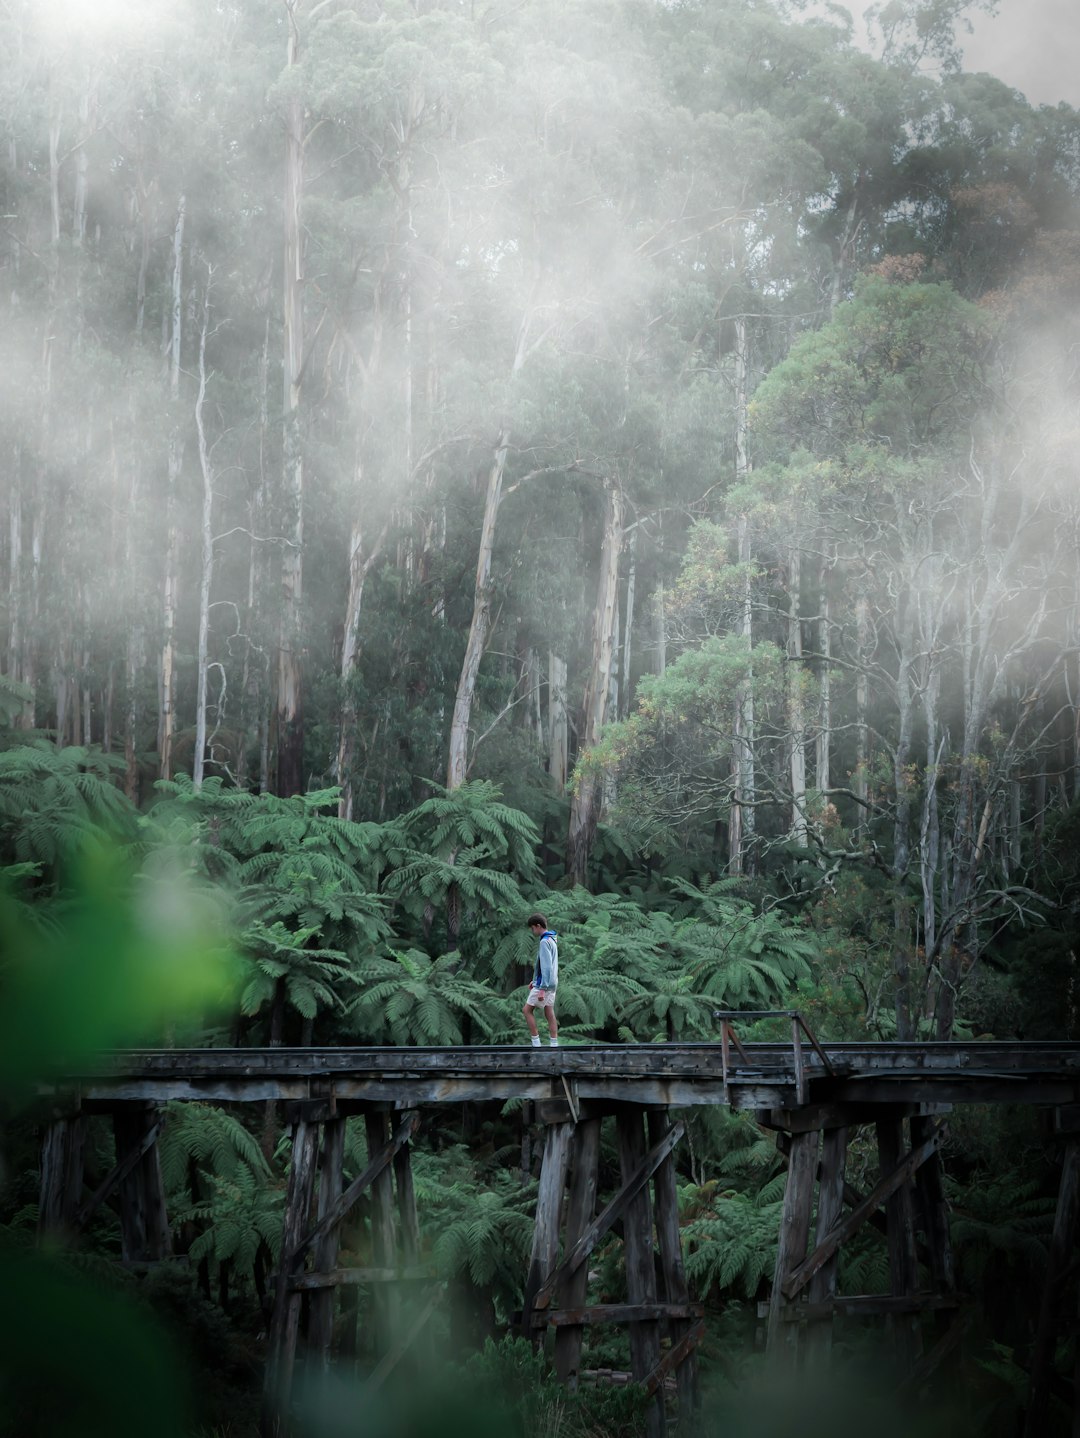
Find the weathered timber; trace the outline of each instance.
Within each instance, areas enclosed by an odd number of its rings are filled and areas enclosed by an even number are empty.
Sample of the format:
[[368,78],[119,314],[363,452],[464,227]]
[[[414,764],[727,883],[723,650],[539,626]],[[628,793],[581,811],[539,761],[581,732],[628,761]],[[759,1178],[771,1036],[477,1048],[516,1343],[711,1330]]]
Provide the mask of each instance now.
[[552,1308],[542,1311],[534,1311],[532,1319],[534,1326],[550,1325],[560,1329],[557,1338],[579,1326],[607,1323],[631,1323],[666,1319],[677,1320],[700,1318],[704,1312],[700,1303],[673,1303],[656,1301],[649,1303],[597,1304],[572,1308]]
[[662,1398],[662,1391],[672,1367],[685,1367],[705,1332],[704,1320],[700,1320],[685,1333],[676,1345],[674,1343],[645,1381],[645,1392],[650,1395],[659,1393]]
[[[624,1252],[628,1299],[631,1304],[653,1304],[656,1300],[655,1269],[653,1259],[653,1235],[652,1208],[648,1187],[646,1183],[628,1200],[623,1217]],[[646,1163],[646,1143],[641,1110],[628,1105],[616,1118],[621,1180],[625,1188]],[[637,1381],[645,1383],[660,1363],[660,1339],[657,1321],[644,1320],[630,1324],[631,1369]],[[665,1431],[665,1412],[663,1394],[660,1390],[652,1399],[645,1413],[646,1438],[661,1438]]]
[[1070,1271],[1069,1259],[1080,1229],[1080,1140],[1073,1138],[1066,1143],[1038,1325],[1029,1368],[1030,1381],[1029,1398],[1024,1430],[1025,1438],[1041,1438],[1046,1432],[1055,1349],[1065,1282]]
[[792,1358],[797,1335],[793,1329],[785,1333],[782,1326],[783,1296],[792,1296],[789,1287],[791,1274],[798,1271],[805,1258],[809,1237],[820,1136],[817,1131],[794,1135],[791,1140],[788,1174],[784,1198],[775,1272],[769,1312],[767,1339],[768,1352],[778,1357],[787,1352],[787,1338],[791,1340]]
[[[945,1193],[940,1153],[936,1149],[915,1172],[915,1198],[925,1239],[925,1250],[917,1247],[917,1256],[928,1264],[935,1292],[952,1295],[956,1288],[955,1271],[950,1237],[948,1204]],[[932,1136],[933,1121],[925,1115],[915,1115],[910,1120],[912,1147],[920,1146]]]
[[140,1161],[144,1155],[157,1140],[161,1130],[160,1118],[147,1131],[137,1146],[131,1148],[106,1176],[78,1210],[75,1217],[75,1229],[80,1232],[100,1206],[117,1188]]
[[[910,1178],[894,1187],[885,1200],[891,1293],[897,1297],[907,1297],[917,1289],[918,1283],[912,1183]],[[877,1120],[876,1129],[881,1176],[886,1178],[901,1166],[904,1147],[903,1120],[891,1116]],[[899,1314],[889,1318],[896,1358],[903,1371],[910,1371],[920,1354],[920,1335],[917,1320],[908,1315]],[[937,1150],[934,1144],[927,1159]],[[931,1139],[928,1134],[923,1143]]]
[[[869,1195],[817,1245],[813,1253],[790,1272],[783,1285],[785,1295],[792,1298],[805,1285],[821,1265],[827,1261],[889,1195],[906,1182],[922,1162],[934,1152],[943,1135],[943,1125],[937,1125],[930,1138],[916,1149],[912,1150],[891,1173],[882,1178]],[[791,1149],[794,1154],[795,1140]]]
[[289,1257],[304,1252],[300,1239],[308,1223],[313,1195],[318,1144],[318,1125],[301,1119],[294,1125],[282,1244],[283,1259],[277,1281],[269,1335],[261,1429],[265,1438],[283,1438],[288,1428],[288,1413],[300,1315],[301,1293],[290,1286],[291,1272],[300,1259]]
[[296,1240],[295,1249],[289,1253],[289,1266],[294,1267],[309,1247],[315,1243],[330,1229],[339,1224],[352,1208],[362,1193],[378,1178],[399,1148],[408,1141],[419,1125],[419,1115],[409,1112],[403,1119],[394,1137],[376,1151],[363,1171],[334,1202],[309,1232]]
[[291,1274],[288,1279],[289,1288],[298,1291],[314,1291],[338,1287],[362,1287],[380,1284],[408,1282],[432,1282],[435,1276],[427,1265],[396,1267],[375,1267],[371,1266],[339,1268]]
[[[574,1132],[570,1187],[566,1224],[566,1245],[571,1252],[585,1234],[595,1214],[598,1180],[598,1164],[602,1119],[591,1118],[578,1125]],[[556,1334],[554,1359],[557,1377],[572,1389],[577,1387],[583,1333],[581,1324],[560,1327]],[[586,1264],[581,1264],[571,1270],[562,1272],[558,1282],[558,1301],[561,1311],[580,1311],[586,1296],[588,1275]],[[543,1311],[534,1308],[533,1319],[543,1321]]]
[[[826,1130],[823,1135],[816,1223],[816,1240],[819,1244],[842,1217],[848,1134],[846,1126]],[[808,1286],[808,1308],[813,1309],[820,1305],[826,1310],[827,1321],[816,1321],[807,1332],[808,1362],[827,1361],[831,1350],[832,1336],[831,1316],[837,1287],[838,1254],[834,1254],[813,1275]]]
[[[321,1224],[337,1201],[342,1191],[346,1119],[337,1118],[326,1123],[323,1128],[323,1149],[318,1180],[317,1216]],[[320,1373],[324,1376],[329,1370],[333,1332],[335,1294],[333,1288],[324,1288],[312,1296],[309,1314],[308,1348]],[[320,1273],[333,1270],[337,1261],[339,1245],[339,1227],[333,1224],[323,1227],[312,1253],[314,1269]],[[290,1282],[290,1291],[296,1291],[296,1285]]]
[[[627,1100],[675,1107],[727,1101],[742,1109],[792,1109],[798,1107],[795,1052],[790,1044],[747,1044],[740,1050],[739,1063],[725,1074],[720,1044],[586,1045],[548,1049],[482,1047],[447,1049],[399,1048],[133,1051],[109,1056],[61,1081],[41,1085],[41,1093],[58,1095],[77,1086],[87,1103],[133,1100],[202,1099],[209,1101],[326,1100],[338,1104],[384,1102],[433,1103],[519,1098],[538,1100],[564,1098],[562,1079],[573,1085],[575,1103]],[[810,1103],[969,1103],[1026,1102],[1065,1106],[1080,1104],[1080,1043],[929,1042],[923,1043],[825,1044],[819,1051],[799,1047],[803,1084]]]
[[634,1172],[591,1224],[558,1267],[540,1287],[533,1301],[535,1307],[541,1308],[549,1305],[555,1287],[565,1274],[571,1272],[588,1257],[599,1240],[623,1213],[629,1203],[649,1180],[656,1169],[672,1150],[684,1133],[684,1125],[680,1122],[675,1125],[659,1144],[648,1153]]
[[53,1119],[46,1127],[41,1148],[41,1174],[39,1212],[39,1234],[59,1236],[81,1228],[79,1204],[82,1194],[86,1119],[77,1114]]
[[117,1156],[123,1159],[132,1150],[138,1150],[139,1154],[117,1186],[119,1200],[122,1258],[129,1262],[162,1260],[171,1252],[171,1232],[167,1215],[159,1152],[156,1145],[145,1146],[144,1139],[157,1125],[157,1109],[149,1104],[120,1105],[113,1114]]
[[[382,1161],[371,1182],[370,1222],[373,1266],[390,1268],[395,1262],[396,1249],[391,1158],[395,1150],[395,1140],[389,1136],[389,1116],[379,1110],[365,1115],[368,1154],[379,1154]],[[377,1351],[388,1352],[399,1337],[400,1302],[397,1290],[383,1284],[373,1292],[373,1308]],[[398,1132],[411,1131],[413,1114]]]
[[[689,1301],[689,1290],[683,1260],[679,1224],[676,1171],[673,1153],[669,1153],[657,1168],[654,1178],[656,1231],[664,1296],[669,1305],[686,1305]],[[678,1423],[683,1432],[688,1432],[696,1402],[696,1360],[692,1345],[687,1349],[685,1361],[677,1365],[676,1374],[679,1403]],[[664,1111],[650,1111],[646,1118],[649,1143],[654,1150],[663,1143],[671,1131],[670,1116]],[[688,1330],[688,1322],[672,1314],[670,1332],[673,1346],[679,1347]]]
[[522,1316],[522,1331],[527,1337],[532,1331],[532,1315],[537,1296],[552,1275],[557,1260],[561,1211],[574,1125],[560,1124],[547,1127],[538,1192],[531,1258],[525,1286]]

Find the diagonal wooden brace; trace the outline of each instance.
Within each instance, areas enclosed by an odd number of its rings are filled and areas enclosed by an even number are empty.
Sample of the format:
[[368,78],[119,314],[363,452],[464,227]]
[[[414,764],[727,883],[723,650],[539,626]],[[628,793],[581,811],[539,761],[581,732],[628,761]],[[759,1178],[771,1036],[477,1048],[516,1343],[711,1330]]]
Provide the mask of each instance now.
[[851,1236],[890,1195],[897,1191],[937,1149],[942,1139],[946,1125],[941,1122],[924,1143],[909,1152],[900,1162],[845,1219],[833,1227],[812,1253],[793,1270],[781,1288],[786,1297],[793,1298],[837,1251],[844,1241]]
[[382,1172],[419,1126],[420,1116],[413,1112],[406,1115],[396,1134],[378,1151],[362,1172],[334,1202],[316,1226],[297,1243],[282,1266],[282,1272],[288,1273],[296,1268],[306,1251],[345,1217],[363,1193]]
[[575,1271],[632,1200],[646,1184],[683,1135],[685,1126],[679,1121],[645,1157],[626,1183],[592,1222],[560,1265],[550,1274],[536,1294],[532,1306],[534,1310],[548,1308],[557,1285],[565,1276]]

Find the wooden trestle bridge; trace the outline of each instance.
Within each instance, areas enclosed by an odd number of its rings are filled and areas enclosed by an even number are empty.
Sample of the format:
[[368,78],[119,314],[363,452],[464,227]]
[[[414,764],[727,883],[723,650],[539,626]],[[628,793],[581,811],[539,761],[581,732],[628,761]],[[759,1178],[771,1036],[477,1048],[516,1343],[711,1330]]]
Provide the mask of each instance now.
[[[336,1292],[354,1314],[357,1287],[370,1286],[384,1347],[373,1385],[399,1360],[439,1297],[435,1284],[412,1312],[410,1332],[388,1324],[398,1283],[423,1280],[409,1142],[432,1107],[526,1099],[546,1131],[521,1329],[535,1337],[553,1325],[555,1370],[568,1383],[577,1381],[585,1324],[628,1324],[632,1375],[649,1390],[649,1437],[665,1432],[667,1390],[674,1389],[680,1417],[692,1411],[701,1310],[690,1298],[680,1249],[674,1152],[684,1130],[673,1110],[720,1103],[751,1114],[775,1135],[789,1166],[769,1312],[768,1345],[779,1366],[826,1356],[834,1314],[882,1315],[912,1387],[918,1388],[959,1339],[966,1318],[955,1280],[939,1151],[952,1105],[1021,1104],[1045,1108],[1047,1140],[1064,1145],[1064,1160],[1041,1318],[1032,1356],[1028,1438],[1044,1434],[1055,1343],[1080,1217],[1080,1043],[1043,1042],[817,1043],[793,1013],[790,1042],[739,1043],[732,1016],[724,1018],[716,1044],[548,1047],[216,1049],[123,1052],[44,1090],[51,1114],[43,1135],[41,1222],[46,1229],[76,1233],[106,1198],[119,1209],[124,1260],[150,1264],[170,1256],[170,1230],[155,1143],[165,1101],[194,1100],[218,1105],[283,1102],[291,1124],[292,1158],[268,1349],[265,1432],[285,1433],[304,1313],[303,1357],[310,1373],[324,1371],[332,1358]],[[886,1231],[892,1293],[872,1296],[837,1292],[837,1257],[841,1245],[866,1221]],[[615,1223],[624,1235],[628,1292],[624,1304],[586,1305],[588,1255]],[[112,1114],[118,1163],[91,1194],[84,1188],[83,1149],[87,1116]],[[862,1124],[875,1129],[881,1177],[870,1193],[854,1193],[844,1174],[849,1135]],[[362,1194],[367,1196],[374,1267],[339,1267],[339,1226]],[[370,1159],[363,1173],[346,1185],[343,1176],[345,1118],[364,1116]],[[614,1122],[622,1184],[610,1197],[597,1192],[601,1125]]]

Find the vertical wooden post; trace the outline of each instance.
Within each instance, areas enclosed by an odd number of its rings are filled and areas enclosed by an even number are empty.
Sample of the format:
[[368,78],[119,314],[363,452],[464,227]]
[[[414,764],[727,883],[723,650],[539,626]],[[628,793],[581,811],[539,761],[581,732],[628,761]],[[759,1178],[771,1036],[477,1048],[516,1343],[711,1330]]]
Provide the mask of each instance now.
[[[842,1216],[848,1134],[846,1126],[825,1131],[823,1138],[816,1227],[816,1243],[820,1244]],[[808,1299],[811,1304],[826,1302],[834,1298],[836,1293],[839,1254],[835,1253],[811,1278],[808,1287]],[[833,1322],[831,1317],[811,1324],[807,1333],[807,1361],[827,1361],[831,1352]]]
[[[415,1192],[411,1167],[411,1144],[406,1143],[395,1154],[393,1164],[395,1180],[400,1241],[400,1256],[403,1264],[410,1267],[419,1263],[420,1241]],[[423,1371],[427,1370],[432,1353],[430,1325],[423,1325],[414,1342],[413,1346]],[[414,1309],[416,1305],[410,1304],[410,1310]],[[410,1321],[415,1314],[410,1311]]]
[[[794,1359],[797,1353],[795,1328],[784,1324],[783,1309],[787,1301],[783,1293],[783,1285],[790,1274],[806,1256],[809,1236],[820,1133],[816,1130],[791,1136],[789,1164],[768,1322],[767,1351],[777,1361],[786,1356]],[[786,1344],[791,1337],[790,1351]]]
[[538,1341],[532,1325],[533,1303],[536,1294],[557,1263],[560,1220],[570,1147],[574,1126],[571,1122],[548,1125],[539,1184],[530,1268],[526,1279],[522,1317],[522,1332],[525,1337]]
[[[951,1246],[948,1205],[945,1194],[940,1153],[935,1150],[922,1164],[915,1174],[915,1197],[928,1252],[930,1270],[934,1291],[940,1294],[953,1294],[956,1288],[954,1263]],[[912,1147],[919,1147],[931,1137],[935,1120],[927,1116],[913,1116],[910,1121]],[[943,1333],[952,1321],[945,1311],[937,1314],[938,1333]]]
[[[674,1153],[670,1153],[655,1173],[656,1231],[666,1303],[685,1304],[689,1302],[689,1290],[683,1261],[678,1215],[676,1171]],[[696,1358],[692,1350],[676,1369],[678,1400],[678,1427],[685,1433],[689,1433],[696,1401]],[[649,1146],[654,1147],[662,1141],[671,1128],[670,1114],[665,1110],[650,1110],[647,1117]],[[672,1319],[670,1325],[671,1343],[676,1345],[690,1328],[690,1319]]]
[[313,1193],[318,1146],[318,1123],[301,1118],[293,1126],[292,1151],[278,1275],[268,1345],[262,1423],[263,1438],[281,1438],[286,1433],[302,1295],[289,1286],[294,1269],[291,1255],[307,1231]]
[[[322,1220],[341,1193],[345,1140],[345,1118],[333,1118],[323,1124],[323,1150],[318,1183],[317,1221]],[[316,1368],[324,1374],[328,1371],[330,1362],[336,1292],[335,1288],[328,1287],[315,1291],[310,1297],[308,1345]],[[315,1245],[313,1251],[313,1264],[315,1272],[330,1272],[336,1265],[340,1242],[340,1226],[335,1224]]]
[[1042,1438],[1046,1432],[1055,1345],[1059,1330],[1059,1311],[1072,1248],[1076,1241],[1080,1210],[1080,1140],[1072,1138],[1066,1147],[1047,1265],[1047,1275],[1041,1303],[1039,1322],[1031,1357],[1029,1400],[1024,1431],[1025,1438]]
[[42,1236],[62,1237],[73,1230],[83,1188],[86,1119],[79,1115],[53,1119],[47,1126],[42,1139],[40,1200],[38,1232]]
[[[168,1222],[158,1148],[155,1141],[121,1181],[118,1188],[120,1215],[122,1257],[126,1262],[157,1261],[171,1253],[171,1234]],[[152,1104],[126,1103],[115,1109],[114,1128],[118,1161],[132,1150],[140,1147],[156,1122],[156,1107]]]
[[[918,1284],[917,1254],[915,1237],[912,1183],[907,1180],[885,1201],[891,1290],[894,1296],[903,1297],[915,1294]],[[888,1321],[892,1331],[897,1361],[904,1372],[909,1372],[921,1350],[921,1334],[917,1315],[894,1315]],[[878,1121],[876,1127],[881,1177],[885,1177],[898,1166],[904,1155],[903,1120],[886,1116]]]
[[[394,1268],[396,1263],[396,1244],[393,1211],[392,1168],[387,1164],[372,1182],[370,1197],[370,1218],[372,1245],[372,1261],[375,1267]],[[389,1283],[374,1284],[373,1303],[376,1352],[381,1356],[388,1352],[396,1340],[400,1315],[396,1286]],[[364,1116],[369,1158],[373,1157],[390,1139],[390,1117],[384,1110],[367,1110]]]
[[[656,1291],[653,1245],[652,1207],[648,1185],[626,1206],[623,1222],[628,1299],[631,1304],[655,1303]],[[622,1183],[626,1184],[645,1157],[646,1149],[641,1107],[622,1104],[616,1118]],[[651,1375],[661,1359],[658,1323],[654,1320],[630,1323],[631,1370],[635,1379],[641,1383]],[[646,1438],[661,1438],[665,1431],[664,1386],[661,1382],[646,1411]]]
[[[573,1140],[572,1169],[566,1225],[566,1248],[568,1252],[577,1243],[595,1215],[601,1123],[601,1119],[595,1118],[581,1123],[575,1130]],[[583,1335],[583,1327],[566,1325],[556,1329],[554,1356],[556,1373],[560,1381],[575,1389],[577,1384]],[[584,1262],[563,1281],[556,1296],[556,1305],[561,1308],[579,1308],[585,1304],[588,1279],[588,1263]]]

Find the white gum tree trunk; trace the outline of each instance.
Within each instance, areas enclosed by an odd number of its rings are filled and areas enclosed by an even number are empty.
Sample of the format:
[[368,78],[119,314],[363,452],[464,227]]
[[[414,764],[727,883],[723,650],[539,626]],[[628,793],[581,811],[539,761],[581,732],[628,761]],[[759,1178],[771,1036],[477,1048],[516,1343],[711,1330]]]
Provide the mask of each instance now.
[[[617,625],[619,561],[623,542],[624,495],[617,481],[605,481],[605,516],[597,599],[594,615],[592,661],[584,699],[580,752],[584,754],[597,743],[607,717],[612,674],[615,658],[615,638]],[[595,837],[602,795],[602,783],[595,774],[585,771],[580,774],[572,797],[567,846],[567,872],[575,884],[585,885],[590,854]]]

